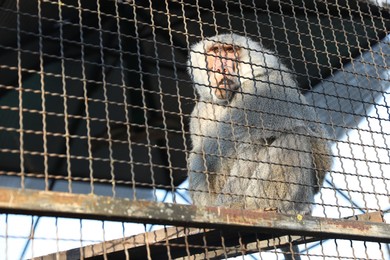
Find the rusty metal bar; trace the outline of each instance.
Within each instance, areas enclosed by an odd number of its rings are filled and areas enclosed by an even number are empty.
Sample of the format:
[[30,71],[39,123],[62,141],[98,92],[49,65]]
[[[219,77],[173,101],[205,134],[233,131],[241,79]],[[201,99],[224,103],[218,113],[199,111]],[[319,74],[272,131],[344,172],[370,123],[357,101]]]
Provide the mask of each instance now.
[[331,238],[336,238],[379,242],[390,243],[390,224],[342,219],[334,219],[297,215],[284,215],[280,213],[248,210],[238,210],[216,207],[197,207],[190,205],[184,205],[146,201],[138,201],[102,196],[43,191],[0,188],[0,210],[4,212],[29,214],[98,219],[105,219],[145,223],[164,224],[180,226],[211,228],[224,228],[235,229],[241,232],[247,231],[251,232],[271,234],[275,236],[280,235],[289,235],[312,236],[320,239]]
[[[187,259],[220,259],[225,256],[234,257],[241,254],[243,247],[241,249],[238,241],[241,237],[245,244],[245,254],[255,253],[260,251],[273,250],[277,248],[288,247],[291,243],[295,245],[309,242],[318,241],[318,239],[312,238],[304,238],[299,236],[287,237],[289,236],[273,237],[269,235],[256,235],[249,233],[227,230],[202,229],[194,228],[170,227],[125,238],[117,239],[83,247],[55,253],[35,258],[40,260],[60,259],[66,260],[83,258],[87,259],[105,256],[111,259],[116,259],[124,255],[126,249],[130,259],[147,259],[147,251],[146,247],[149,247],[149,252],[152,259],[169,259],[166,245],[169,244],[171,258],[185,257]],[[207,241],[207,248],[208,254],[205,253],[204,236]],[[224,247],[221,242],[221,235],[224,239]]]
[[[283,236],[275,237],[269,234],[259,234],[251,232],[242,232],[235,230],[223,229],[225,230],[175,227],[166,228],[136,235],[124,238],[116,239],[96,244],[61,252],[58,252],[36,258],[38,260],[48,260],[60,258],[64,260],[71,259],[80,259],[82,255],[84,259],[92,259],[105,256],[111,259],[115,259],[125,255],[125,250],[130,259],[144,259],[148,258],[147,254],[148,250],[152,259],[169,259],[169,255],[174,258],[184,257],[187,259],[222,259],[226,257],[233,257],[244,254],[249,254],[272,250],[279,248],[288,248],[292,245],[296,245],[319,241],[320,239],[313,237],[291,236],[287,235]],[[382,222],[383,218],[380,212],[375,212],[351,217],[360,221],[367,221]],[[207,241],[207,251],[205,250],[204,239]]]
[[[296,245],[319,241],[320,239],[313,237],[291,236],[286,235],[284,236],[274,237],[269,234],[255,234],[252,232],[243,232],[226,229],[222,230],[176,227],[165,228],[124,238],[116,239],[83,247],[55,253],[35,258],[41,260],[61,259],[66,260],[83,258],[87,259],[106,256],[110,259],[115,259],[125,255],[125,249],[130,259],[146,259],[148,250],[150,252],[152,259],[168,259],[168,254],[175,258],[184,257],[187,259],[222,259],[226,257],[233,257],[244,254],[249,254],[261,252],[278,248],[289,247],[290,243]],[[351,217],[352,218],[361,221],[366,221],[383,222],[382,215],[378,212],[373,212]],[[203,238],[207,239],[207,253],[205,253],[204,246]],[[244,243],[244,247],[240,246],[239,239]],[[169,246],[170,253],[167,252],[167,243]],[[224,241],[222,245],[221,241],[222,236]]]

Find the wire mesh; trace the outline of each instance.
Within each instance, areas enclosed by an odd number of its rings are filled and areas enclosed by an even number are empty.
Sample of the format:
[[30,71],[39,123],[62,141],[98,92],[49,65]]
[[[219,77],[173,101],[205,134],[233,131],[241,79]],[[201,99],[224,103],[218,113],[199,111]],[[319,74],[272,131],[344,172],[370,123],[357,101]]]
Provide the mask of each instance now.
[[[15,1],[3,0],[0,6],[0,259],[33,258],[43,256],[47,259],[118,259],[213,259],[243,257],[249,259],[390,259],[389,247],[390,177],[389,128],[389,43],[390,13],[387,1],[317,1],[313,0],[253,1],[183,1],[57,0]],[[307,103],[296,104],[288,95],[270,99],[272,103],[286,104],[265,113],[260,105],[240,109],[243,115],[288,122],[292,120],[294,112],[282,113],[284,106],[315,111],[315,116],[299,116],[298,120],[323,129],[327,134],[315,138],[331,145],[332,168],[328,169],[324,180],[304,183],[250,177],[241,170],[231,183],[259,183],[250,195],[242,190],[213,190],[209,181],[222,173],[208,168],[199,171],[208,181],[207,190],[197,190],[189,183],[196,136],[215,141],[218,147],[216,155],[203,150],[202,158],[217,158],[222,162],[242,161],[247,166],[265,164],[257,159],[243,157],[252,147],[272,145],[288,155],[308,154],[312,157],[325,152],[307,151],[297,143],[289,147],[277,147],[273,135],[263,143],[263,137],[251,136],[250,141],[244,141],[235,134],[239,129],[269,131],[266,124],[255,125],[246,119],[236,122],[231,118],[225,121],[205,120],[193,113],[194,107],[203,104],[234,111],[234,107],[202,99],[194,86],[192,71],[198,68],[187,59],[195,53],[194,44],[222,34],[240,35],[265,47],[260,50],[241,45],[241,50],[251,52],[247,61],[236,55],[229,60],[239,60],[239,66],[256,69],[258,57],[274,56],[284,64],[276,68],[267,63],[261,64],[264,70],[294,77],[294,81],[273,82],[271,77],[260,79],[238,74],[239,79],[282,89],[284,94],[297,87]],[[314,198],[285,199],[261,193],[262,182],[274,182],[279,189],[283,183],[290,187],[299,186],[299,190],[319,191]],[[189,126],[194,119],[204,120],[207,126],[226,124],[232,134],[195,133]],[[310,208],[309,212],[292,211],[284,212],[269,201],[284,201]],[[297,162],[287,166],[286,171],[315,172],[318,178],[320,167]],[[231,205],[211,201],[211,197],[226,194],[241,198]],[[244,201],[251,196],[263,202],[256,207],[245,207]],[[207,199],[192,206],[197,191]],[[276,157],[268,165],[288,164],[285,160]],[[226,155],[225,144],[234,143],[233,153]],[[210,76],[202,87],[212,93]],[[312,137],[306,132],[298,132],[294,137]],[[274,135],[283,135],[287,130],[273,130]],[[205,66],[206,75],[214,70]],[[232,95],[251,95],[243,91]],[[245,145],[244,153],[236,148]],[[214,57],[222,56],[221,50]]]

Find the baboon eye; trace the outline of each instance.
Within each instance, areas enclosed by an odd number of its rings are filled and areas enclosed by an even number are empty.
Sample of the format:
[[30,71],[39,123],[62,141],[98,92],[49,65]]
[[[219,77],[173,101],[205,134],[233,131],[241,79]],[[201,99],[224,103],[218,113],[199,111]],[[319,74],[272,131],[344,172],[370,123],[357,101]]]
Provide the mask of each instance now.
[[234,49],[233,46],[227,46],[225,49],[226,52],[229,53],[234,53]]
[[218,46],[214,46],[211,48],[211,52],[216,53],[214,54],[219,54],[220,51]]

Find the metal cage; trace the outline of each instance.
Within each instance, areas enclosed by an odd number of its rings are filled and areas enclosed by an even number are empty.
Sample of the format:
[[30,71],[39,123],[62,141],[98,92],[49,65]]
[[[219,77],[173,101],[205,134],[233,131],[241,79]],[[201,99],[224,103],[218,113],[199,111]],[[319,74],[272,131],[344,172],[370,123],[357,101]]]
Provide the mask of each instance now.
[[[0,259],[188,259],[215,259],[241,257],[248,259],[390,259],[390,202],[390,123],[389,114],[390,12],[388,2],[379,0],[365,1],[352,0],[324,1],[317,0],[161,1],[109,0],[86,1],[76,0],[5,0],[0,3]],[[189,123],[192,109],[197,101],[192,82],[187,71],[187,61],[191,44],[221,33],[236,33],[257,41],[276,54],[292,72],[301,91],[317,114],[316,123],[325,128],[332,143],[333,166],[313,203],[313,215],[283,214],[274,210],[192,206],[188,184],[188,157],[191,151]]]

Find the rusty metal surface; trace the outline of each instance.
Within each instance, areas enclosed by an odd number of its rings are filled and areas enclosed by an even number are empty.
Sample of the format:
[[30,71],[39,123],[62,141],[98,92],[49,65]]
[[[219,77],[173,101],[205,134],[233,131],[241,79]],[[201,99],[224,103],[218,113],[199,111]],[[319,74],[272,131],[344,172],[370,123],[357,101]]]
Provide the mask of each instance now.
[[385,222],[383,212],[376,211],[374,212],[369,212],[364,214],[353,216],[346,218],[347,219],[362,221],[375,222],[382,223],[380,222]]
[[[269,235],[240,232],[229,230],[202,229],[196,228],[170,227],[129,237],[107,241],[101,243],[39,257],[34,258],[38,260],[62,259],[98,259],[104,256],[110,259],[118,259],[122,256],[126,255],[124,251],[126,250],[127,254],[130,259],[148,259],[147,251],[152,259],[175,259],[181,257],[188,259],[221,259],[227,257],[233,257],[244,254],[247,254],[289,246],[290,242],[295,245],[317,241],[318,239],[310,237],[305,238],[298,236],[291,237],[289,236],[273,237]],[[207,245],[205,247],[205,240]]]
[[71,217],[118,220],[131,222],[163,224],[192,227],[215,228],[227,227],[232,230],[236,230],[277,235],[289,235],[312,236],[320,238],[337,238],[381,242],[390,243],[390,224],[344,219],[331,219],[298,215],[284,215],[279,213],[248,210],[237,210],[215,207],[197,207],[190,205],[184,205],[146,201],[134,201],[127,199],[100,196],[30,190],[21,190],[0,188],[0,210],[4,212]]
[[[57,257],[64,260],[71,259],[99,259],[106,257],[109,259],[116,259],[126,255],[131,259],[148,259],[147,251],[152,259],[167,259],[183,257],[186,259],[221,259],[271,250],[279,248],[288,248],[292,245],[296,245],[305,244],[322,240],[314,237],[291,236],[287,235],[274,237],[270,234],[261,234],[250,232],[244,232],[227,229],[209,229],[177,227],[169,227],[124,238],[116,239],[65,251],[55,253],[39,257],[34,259],[44,260],[57,259]],[[371,212],[369,213],[350,217],[349,219],[364,221],[384,222],[383,221],[381,212]]]

